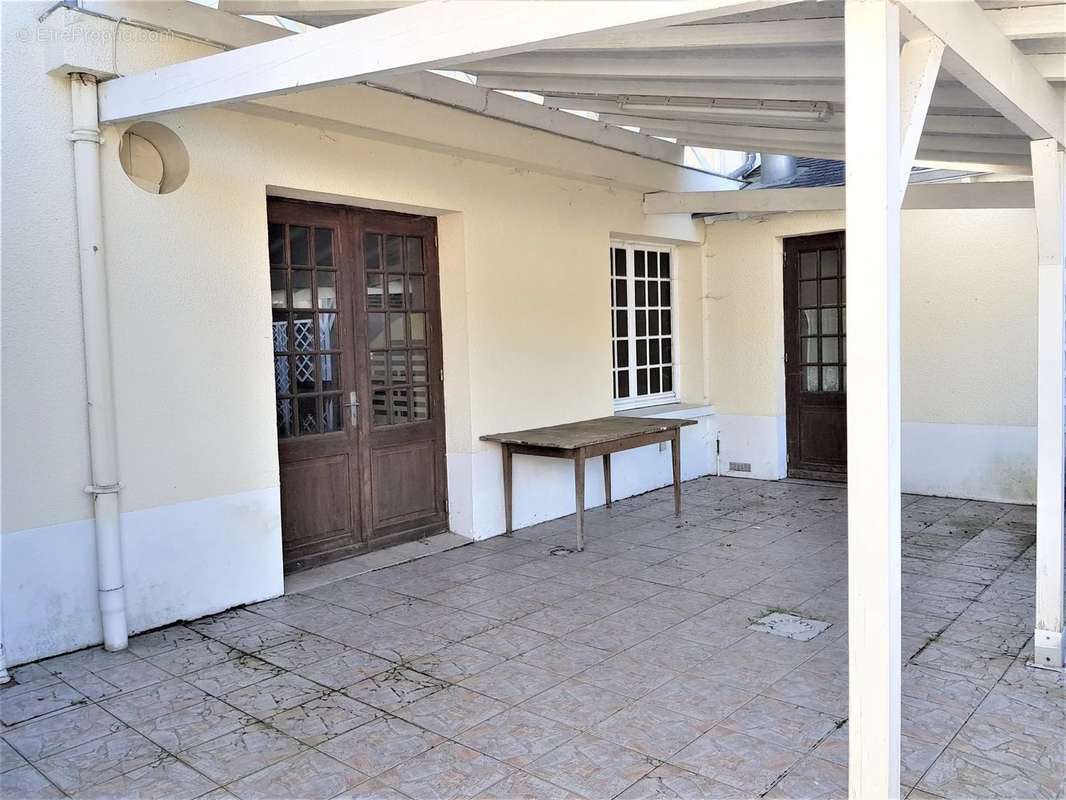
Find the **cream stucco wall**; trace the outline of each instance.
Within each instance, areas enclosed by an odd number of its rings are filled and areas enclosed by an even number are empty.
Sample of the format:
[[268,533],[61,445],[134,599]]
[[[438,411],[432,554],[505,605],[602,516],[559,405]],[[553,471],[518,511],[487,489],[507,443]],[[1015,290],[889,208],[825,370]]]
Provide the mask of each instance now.
[[[902,229],[902,407],[904,430],[904,484],[913,490],[1029,502],[1035,490],[1036,292],[1035,224],[1031,210],[943,211],[904,211]],[[708,226],[704,255],[707,294],[708,364],[709,393],[727,430],[733,417],[750,427],[752,420],[766,420],[763,436],[747,437],[735,460],[774,463],[779,473],[784,469],[779,459],[784,416],[782,260],[784,238],[845,228],[842,213],[800,213],[745,220],[716,222]],[[857,280],[862,266],[849,257],[849,277]],[[734,444],[723,440],[723,452]],[[744,447],[755,454],[745,459]]]
[[[448,463],[453,528],[480,536],[500,531],[498,450],[477,438],[487,432],[611,414],[608,246],[614,235],[677,244],[682,400],[703,403],[701,226],[686,217],[644,217],[639,186],[678,168],[358,86],[301,95],[301,118],[339,116],[340,102],[369,126],[376,119],[407,126],[405,135],[352,135],[351,128],[298,124],[296,118],[213,108],[159,118],[182,138],[191,164],[185,185],[169,195],[151,195],[134,186],[121,169],[117,152],[122,128],[103,129],[102,173],[126,560],[131,625],[138,630],[281,592],[278,474],[266,236],[266,197],[279,194],[434,214],[439,219]],[[3,530],[4,610],[8,656],[17,661],[98,641],[95,612],[88,454],[67,81],[44,73],[48,50],[33,33],[45,4],[3,4]],[[186,42],[122,41],[114,50],[122,72],[210,51]],[[573,494],[555,492],[538,499],[538,481],[558,482],[566,467],[531,473],[517,502],[524,522],[563,513]],[[445,142],[417,146],[436,132],[470,131],[470,145],[491,140],[494,156],[481,161]],[[580,179],[563,173],[589,154],[626,180]],[[657,451],[645,479],[648,489],[670,474]],[[710,443],[704,430],[700,459],[686,466],[691,475],[703,470]]]

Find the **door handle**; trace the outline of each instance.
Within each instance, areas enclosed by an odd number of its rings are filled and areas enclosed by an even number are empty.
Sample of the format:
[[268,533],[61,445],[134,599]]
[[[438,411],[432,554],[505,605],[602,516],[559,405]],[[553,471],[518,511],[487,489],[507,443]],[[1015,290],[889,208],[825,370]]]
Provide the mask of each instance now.
[[351,425],[356,426],[358,423],[358,410],[359,404],[356,390],[349,392],[349,402],[344,404],[345,407],[349,408]]

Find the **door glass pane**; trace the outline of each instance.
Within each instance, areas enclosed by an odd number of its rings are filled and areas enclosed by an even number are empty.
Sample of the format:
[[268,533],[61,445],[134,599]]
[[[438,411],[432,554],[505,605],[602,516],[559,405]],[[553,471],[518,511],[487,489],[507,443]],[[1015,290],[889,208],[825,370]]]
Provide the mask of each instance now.
[[317,295],[318,307],[322,309],[337,309],[336,294],[336,273],[328,271],[318,271],[317,276],[318,287],[317,288]]
[[370,380],[373,385],[382,386],[387,385],[388,380],[387,361],[387,352],[371,352],[369,361],[370,365]]
[[372,423],[375,425],[389,425],[388,398],[388,389],[377,389],[372,392],[371,399],[371,411]]
[[649,394],[658,394],[661,390],[661,382],[660,384],[661,372],[659,369],[651,369],[649,372]]
[[288,438],[292,436],[294,432],[293,407],[293,400],[290,398],[279,398],[277,401],[277,430],[279,438]]
[[407,355],[406,351],[393,351],[389,354],[390,360],[390,380],[393,385],[408,383]]
[[820,268],[822,277],[836,276],[838,272],[837,250],[825,250],[820,252]]
[[271,290],[271,303],[273,308],[286,308],[288,305],[286,291],[286,274],[285,270],[270,270]]
[[411,343],[422,343],[426,342],[426,313],[413,313],[409,315],[411,328]]
[[292,308],[309,309],[313,307],[312,298],[312,272],[308,270],[293,270],[291,274],[292,278]]
[[320,333],[320,346],[322,350],[339,349],[338,315],[335,313],[318,313]]
[[386,347],[387,343],[385,335],[385,319],[386,315],[382,313],[372,313],[367,315],[368,333],[368,344],[370,348],[378,349],[382,349]]
[[315,264],[318,266],[333,266],[334,262],[333,257],[332,234],[332,230],[327,228],[316,228],[314,241],[315,247]]
[[818,333],[817,324],[817,318],[818,312],[812,309],[810,310],[800,310],[799,315],[800,329],[799,331],[800,335],[810,335]]
[[838,290],[838,283],[836,279],[821,280],[821,306],[828,306],[837,305],[839,301]]
[[417,275],[408,277],[408,288],[409,292],[408,303],[409,308],[418,309],[423,309],[426,307],[425,288],[425,281],[423,276]]
[[314,392],[315,388],[315,357],[312,355],[297,355],[294,360],[297,392],[306,393]]
[[822,368],[823,391],[832,392],[840,391],[841,387],[840,380],[840,368],[836,366],[828,366]]
[[411,388],[411,407],[413,420],[425,420],[429,419],[429,406],[428,387],[424,386],[416,386]]
[[673,390],[672,375],[672,370],[669,366],[662,369],[662,392],[668,392]]
[[801,360],[805,363],[818,363],[818,337],[801,338]]
[[339,355],[330,355],[324,354],[320,356],[320,371],[321,387],[323,391],[338,390],[342,388],[340,381],[340,359]]
[[667,364],[672,363],[672,342],[671,338],[663,338],[661,341],[662,363]]
[[649,312],[639,312],[642,314],[647,314],[648,320],[647,330],[648,334],[654,336],[659,334],[659,312],[653,311]]
[[381,274],[368,273],[366,277],[367,281],[367,309],[379,309],[384,308],[384,290],[383,288],[384,276]]
[[366,270],[381,270],[381,236],[378,234],[367,234],[364,240],[364,257]]
[[621,398],[630,397],[630,390],[629,371],[618,371],[618,381],[617,396]]
[[800,281],[799,288],[799,304],[801,308],[812,307],[817,306],[817,281]]
[[804,252],[800,254],[800,275],[801,279],[812,279],[818,277],[817,268],[817,253],[813,252]]
[[385,253],[384,268],[390,271],[402,271],[403,267],[402,240],[402,236],[392,235],[385,235]]
[[291,265],[298,265],[303,266],[310,265],[310,254],[309,250],[310,242],[310,232],[309,228],[302,226],[289,226],[290,261]]
[[323,406],[322,423],[322,432],[332,432],[342,430],[342,408],[341,397],[338,395],[325,395],[322,399]]
[[407,270],[410,272],[423,272],[424,268],[422,246],[422,237],[406,237]]
[[839,339],[835,337],[824,337],[822,340],[822,357],[821,359],[823,363],[835,363],[839,361]]
[[406,388],[395,388],[391,390],[392,416],[392,420],[393,424],[400,424],[408,421],[410,417],[409,400],[409,390]]
[[643,395],[648,393],[648,379],[647,375],[648,371],[645,367],[637,370],[637,395]]
[[402,309],[404,306],[404,285],[405,281],[402,275],[389,274],[387,279],[388,287],[388,307],[392,309]]
[[274,349],[275,351],[282,352],[289,350],[288,315],[284,313],[279,314],[275,312],[272,326]]
[[299,397],[297,409],[299,432],[301,435],[306,434],[311,434],[319,432],[319,421],[316,397],[313,395],[305,397]]
[[401,313],[393,313],[389,315],[389,341],[390,345],[404,345],[406,340],[405,331],[405,319],[406,315]]
[[298,313],[293,315],[293,327],[294,349],[297,351],[311,351],[314,347],[314,322],[312,313]]
[[838,309],[834,308],[821,310],[821,334],[838,334],[839,316]]
[[428,383],[428,352],[425,350],[411,350],[410,355],[411,381],[414,383]]
[[276,394],[283,395],[291,394],[293,392],[291,379],[290,362],[288,356],[275,356],[275,372]]
[[817,392],[819,389],[819,368],[815,366],[816,367],[807,367],[803,369],[804,379],[804,390],[810,392]]

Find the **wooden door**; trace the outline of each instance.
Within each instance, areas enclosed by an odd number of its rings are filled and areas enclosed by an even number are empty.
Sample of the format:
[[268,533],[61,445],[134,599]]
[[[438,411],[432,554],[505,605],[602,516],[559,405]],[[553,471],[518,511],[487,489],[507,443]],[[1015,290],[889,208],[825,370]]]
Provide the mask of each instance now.
[[847,453],[846,426],[847,395],[845,277],[845,239],[843,231],[824,235],[787,239],[785,243],[784,296],[786,383],[786,412],[788,473],[790,477],[842,480],[846,478]]
[[[284,564],[288,572],[343,558],[389,543],[446,529],[439,306],[434,220],[417,219],[293,201],[270,200],[268,219]],[[406,249],[397,262],[390,249],[386,269],[378,269],[364,242],[368,225],[382,229],[374,234],[394,250],[396,240]],[[375,326],[386,324],[384,343]]]

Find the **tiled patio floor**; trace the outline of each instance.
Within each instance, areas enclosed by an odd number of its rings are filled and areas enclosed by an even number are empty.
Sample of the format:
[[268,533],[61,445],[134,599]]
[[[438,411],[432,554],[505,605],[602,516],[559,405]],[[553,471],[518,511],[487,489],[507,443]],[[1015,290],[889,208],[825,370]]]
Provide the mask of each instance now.
[[[0,691],[2,798],[62,797],[269,798],[646,798],[844,797],[847,772],[846,493],[834,487],[710,478],[686,483],[684,519],[674,520],[668,492],[653,492],[588,514],[588,550],[582,554],[550,554],[573,541],[572,520],[565,519],[243,609],[137,637],[126,652],[83,651],[14,670],[17,683]],[[911,797],[1062,798],[1064,793],[1066,705],[1061,674],[1025,668],[1033,589],[1033,509],[994,504],[908,496],[904,513],[903,781]],[[786,609],[833,624],[808,643],[748,630],[749,620],[771,609]]]

